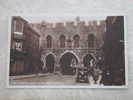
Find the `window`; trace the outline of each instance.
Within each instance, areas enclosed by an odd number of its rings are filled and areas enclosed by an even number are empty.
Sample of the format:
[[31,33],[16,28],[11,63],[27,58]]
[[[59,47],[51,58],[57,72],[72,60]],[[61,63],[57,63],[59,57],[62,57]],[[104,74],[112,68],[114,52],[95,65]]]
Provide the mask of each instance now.
[[93,48],[94,46],[94,42],[95,38],[93,34],[90,34],[88,37],[88,47]]
[[79,44],[80,36],[78,35],[76,35],[73,37],[74,41],[74,48],[79,48]]
[[65,48],[65,43],[66,39],[64,35],[61,35],[60,38],[60,48]]
[[47,41],[47,48],[52,48],[52,38],[49,34],[46,39]]
[[23,23],[21,21],[15,20],[14,23],[14,32],[23,32]]
[[15,49],[19,51],[22,51],[22,43],[20,42],[15,42]]

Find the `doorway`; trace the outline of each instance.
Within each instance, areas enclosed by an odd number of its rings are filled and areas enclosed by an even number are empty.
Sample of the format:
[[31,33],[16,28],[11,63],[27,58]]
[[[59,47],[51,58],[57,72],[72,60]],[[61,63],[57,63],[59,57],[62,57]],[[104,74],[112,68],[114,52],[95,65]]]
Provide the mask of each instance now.
[[83,59],[84,68],[85,67],[93,66],[95,61],[94,57],[90,54],[87,54]]
[[46,62],[47,72],[53,73],[54,72],[55,60],[53,55],[52,54],[48,54],[50,55],[46,56]]
[[61,57],[60,61],[60,65],[62,69],[62,74],[65,75],[75,75],[76,71],[75,65],[76,66],[78,62],[78,61],[76,57],[73,53],[68,52],[66,53]]

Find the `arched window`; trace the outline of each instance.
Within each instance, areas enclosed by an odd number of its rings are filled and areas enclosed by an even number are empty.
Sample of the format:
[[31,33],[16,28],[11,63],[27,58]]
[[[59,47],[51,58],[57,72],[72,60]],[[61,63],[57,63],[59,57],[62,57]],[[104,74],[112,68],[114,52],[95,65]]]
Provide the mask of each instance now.
[[65,43],[66,39],[64,35],[61,35],[60,38],[60,48],[65,48]]
[[49,34],[46,39],[47,41],[47,48],[52,48],[52,38]]
[[93,34],[90,34],[88,37],[88,47],[93,48],[94,46],[94,44],[95,38]]
[[74,42],[74,48],[78,48],[79,47],[79,43],[80,37],[79,35],[75,35],[73,38]]

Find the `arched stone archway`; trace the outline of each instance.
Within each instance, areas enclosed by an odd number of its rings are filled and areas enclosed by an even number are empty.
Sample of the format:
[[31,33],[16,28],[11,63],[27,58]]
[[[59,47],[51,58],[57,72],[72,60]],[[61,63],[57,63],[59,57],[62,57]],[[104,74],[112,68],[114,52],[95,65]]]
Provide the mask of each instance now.
[[94,66],[96,62],[96,58],[92,55],[90,54],[86,54],[83,58],[83,65],[86,67],[90,66]]
[[60,62],[60,65],[62,72],[63,75],[74,75],[76,70],[75,68],[78,63],[79,63],[78,59],[74,54],[70,52],[68,52],[64,53],[61,57],[60,60],[59,64]]
[[64,51],[60,54],[59,58],[60,60],[62,56],[67,53],[71,53],[72,54],[77,58],[79,64],[81,60],[80,59],[77,53],[72,50],[66,50]]
[[55,62],[55,58],[52,54],[48,54],[50,55],[47,55],[45,59],[46,59],[46,64],[47,72],[53,73],[54,72]]

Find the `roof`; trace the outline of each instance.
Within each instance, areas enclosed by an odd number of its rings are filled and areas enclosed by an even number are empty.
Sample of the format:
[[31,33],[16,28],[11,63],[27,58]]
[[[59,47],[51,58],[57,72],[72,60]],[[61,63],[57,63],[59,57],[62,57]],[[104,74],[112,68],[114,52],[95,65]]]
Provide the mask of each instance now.
[[26,23],[29,23],[27,21],[20,16],[12,16],[12,19],[17,19],[22,21]]

